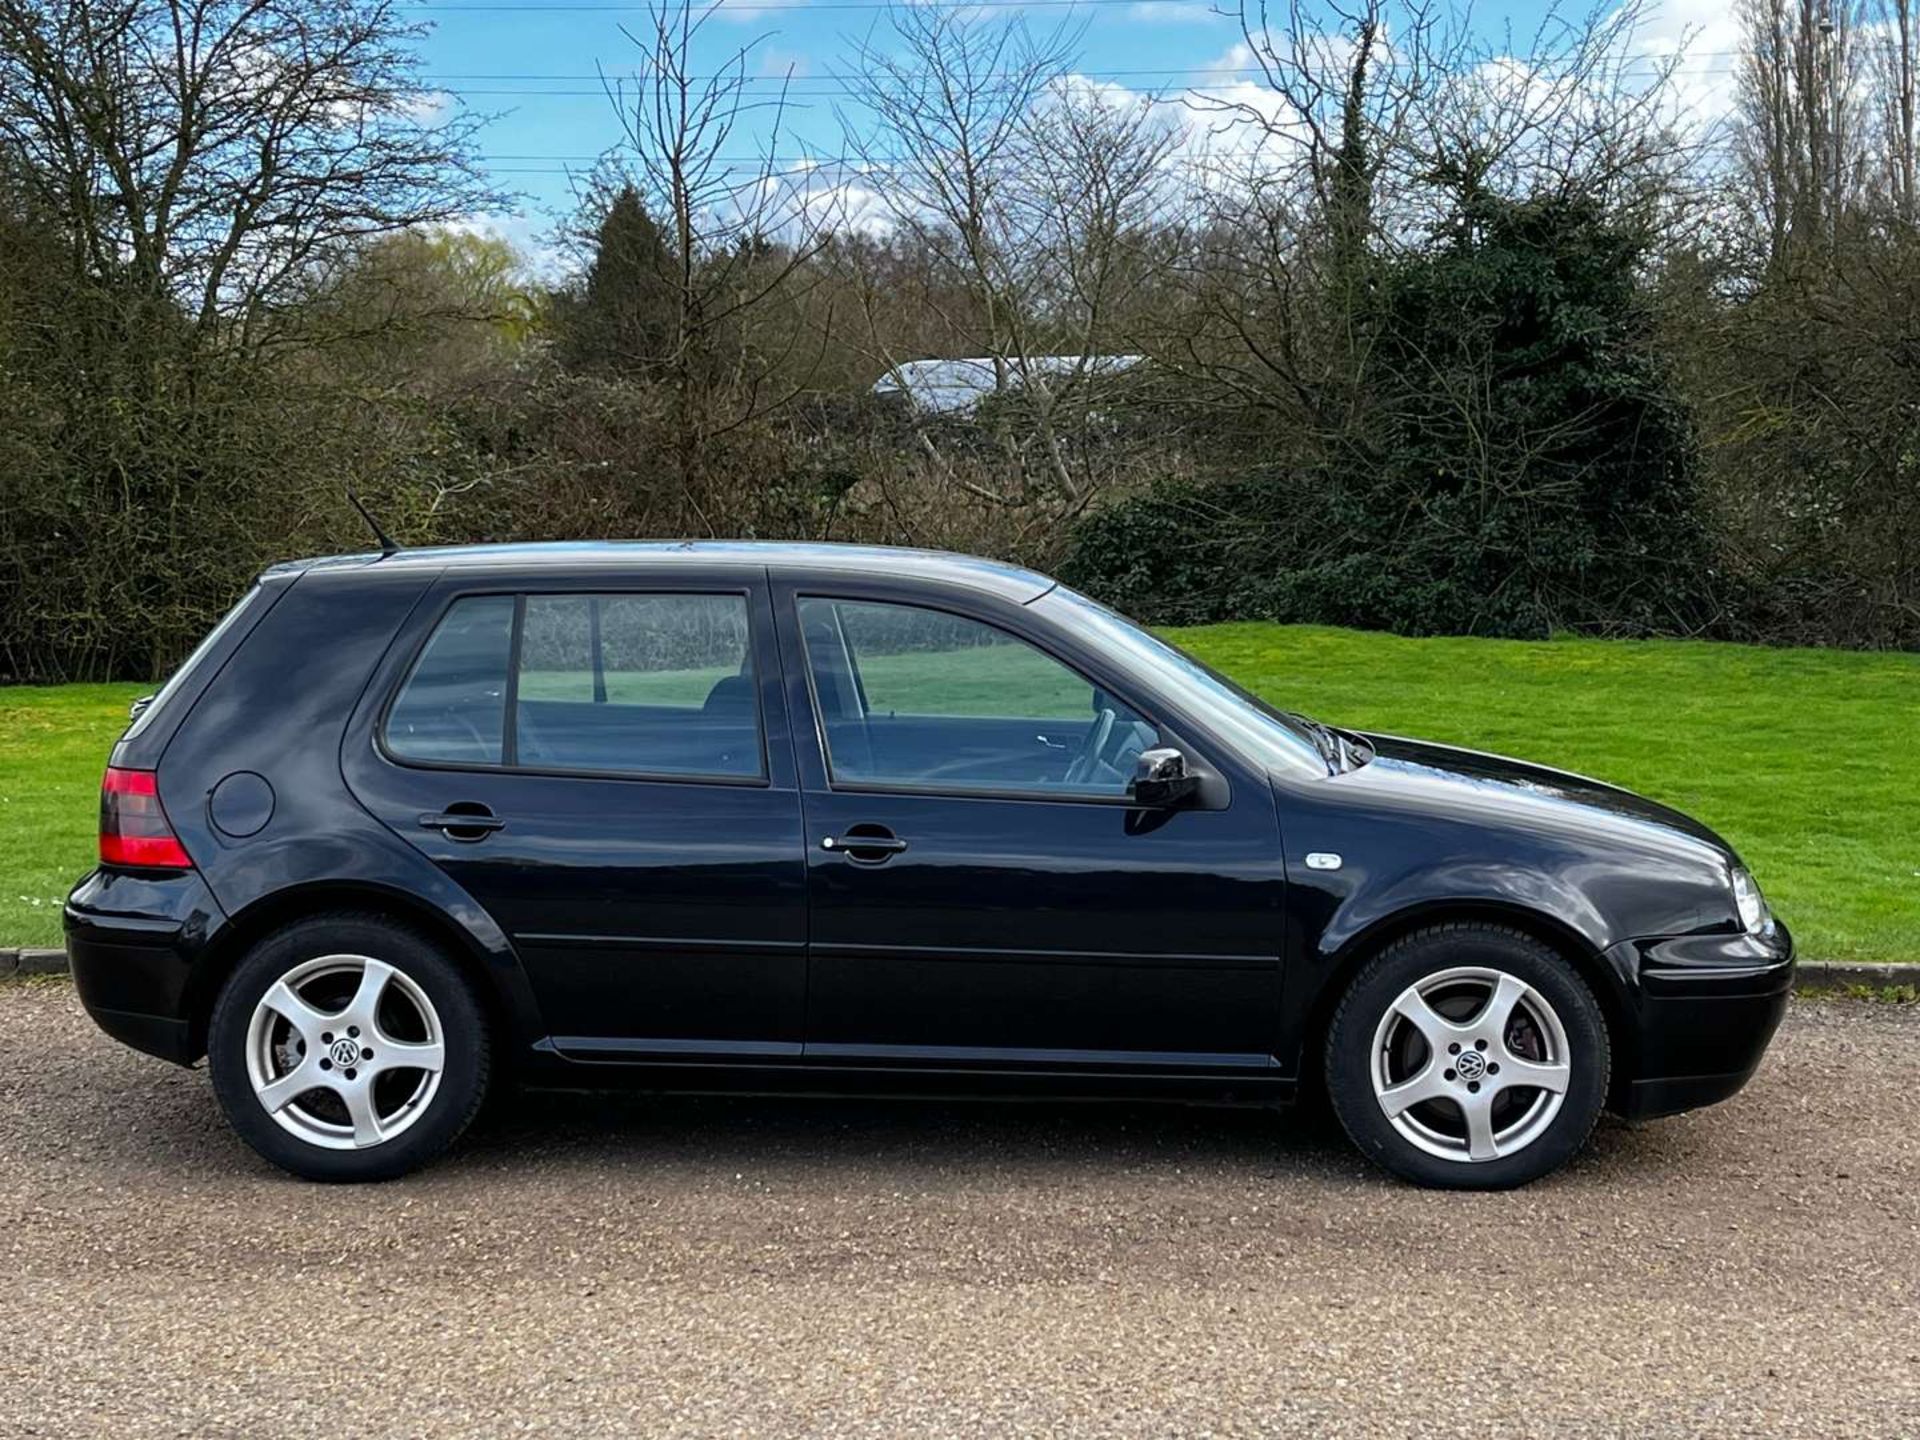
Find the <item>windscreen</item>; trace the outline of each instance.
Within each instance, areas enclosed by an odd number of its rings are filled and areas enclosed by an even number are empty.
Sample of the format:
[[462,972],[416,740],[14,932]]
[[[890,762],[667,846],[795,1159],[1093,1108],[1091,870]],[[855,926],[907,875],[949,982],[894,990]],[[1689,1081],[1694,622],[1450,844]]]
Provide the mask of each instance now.
[[1061,585],[1033,603],[1068,612],[1065,617],[1079,632],[1129,670],[1147,674],[1158,687],[1182,698],[1247,754],[1271,765],[1296,769],[1312,775],[1326,771],[1308,725],[1299,717],[1270,705],[1196,659],[1107,608]]

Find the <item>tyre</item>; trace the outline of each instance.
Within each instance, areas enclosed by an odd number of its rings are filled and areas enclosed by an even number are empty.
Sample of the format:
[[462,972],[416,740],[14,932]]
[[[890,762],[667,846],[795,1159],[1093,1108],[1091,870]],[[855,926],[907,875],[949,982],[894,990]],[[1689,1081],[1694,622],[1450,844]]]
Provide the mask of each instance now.
[[302,920],[260,941],[241,961],[218,996],[209,1027],[209,1066],[215,1095],[235,1131],[262,1156],[297,1175],[320,1181],[372,1181],[396,1177],[432,1160],[461,1134],[484,1100],[490,1073],[490,1036],[478,998],[462,971],[431,938],[372,915],[337,912]]
[[1423,1186],[1501,1190],[1528,1183],[1564,1165],[1590,1134],[1608,1092],[1610,1049],[1604,1017],[1589,987],[1556,951],[1523,932],[1488,924],[1446,924],[1415,932],[1395,942],[1363,967],[1339,1002],[1326,1043],[1328,1095],[1345,1131],[1364,1155],[1391,1172]]

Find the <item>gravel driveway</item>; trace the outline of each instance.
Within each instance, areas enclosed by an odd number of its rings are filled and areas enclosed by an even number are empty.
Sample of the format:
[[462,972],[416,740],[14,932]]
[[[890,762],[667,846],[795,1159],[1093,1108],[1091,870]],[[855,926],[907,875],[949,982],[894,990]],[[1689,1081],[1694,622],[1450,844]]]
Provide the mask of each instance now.
[[65,983],[0,985],[0,1434],[347,1436],[668,1433],[928,1435],[1278,1434],[1403,1435],[1920,1435],[1920,1010],[1797,1002],[1760,1077],[1727,1106],[1633,1130],[1609,1120],[1571,1171],[1516,1195],[1460,1196],[1420,1193],[1379,1178],[1315,1128],[1249,1112],[1081,1106],[549,1097],[509,1102],[445,1163],[381,1188],[328,1189],[281,1178],[227,1135],[203,1074],[141,1059],[94,1032]]

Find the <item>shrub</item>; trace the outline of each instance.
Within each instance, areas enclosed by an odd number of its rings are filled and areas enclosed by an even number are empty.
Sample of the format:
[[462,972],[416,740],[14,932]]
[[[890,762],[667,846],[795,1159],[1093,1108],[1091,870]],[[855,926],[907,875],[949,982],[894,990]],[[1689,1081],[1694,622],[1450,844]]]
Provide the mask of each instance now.
[[1204,486],[1159,489],[1082,523],[1071,544],[1069,568],[1079,584],[1150,619],[1175,622],[1235,614],[1426,632],[1544,635],[1558,628],[1639,633],[1698,628],[1713,615],[1712,552],[1696,493],[1696,449],[1690,423],[1653,344],[1651,319],[1639,293],[1640,238],[1592,204],[1555,198],[1519,203],[1468,191],[1439,246],[1375,265],[1355,420],[1333,434],[1279,439],[1306,458],[1285,470],[1230,471]]

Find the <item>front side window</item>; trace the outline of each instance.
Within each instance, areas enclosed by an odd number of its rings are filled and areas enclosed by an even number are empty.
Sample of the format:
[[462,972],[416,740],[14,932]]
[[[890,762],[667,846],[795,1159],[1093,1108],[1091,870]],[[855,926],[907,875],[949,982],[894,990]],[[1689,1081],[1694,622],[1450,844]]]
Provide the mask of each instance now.
[[[659,594],[561,594],[465,597],[448,608],[391,708],[386,727],[386,746],[397,758],[434,763],[607,773],[754,778],[764,775],[758,698],[751,670],[747,600],[741,595]],[[518,669],[513,665],[515,605],[522,606]]]
[[763,774],[758,698],[751,670],[747,600],[741,595],[661,594],[569,594],[526,596],[514,723],[515,763],[522,767],[663,775],[759,777]]
[[834,781],[956,791],[1029,792],[1070,797],[1125,797],[1138,753],[1156,743],[1156,728],[1115,697],[1029,643],[982,622],[917,606],[803,596],[797,605]]

